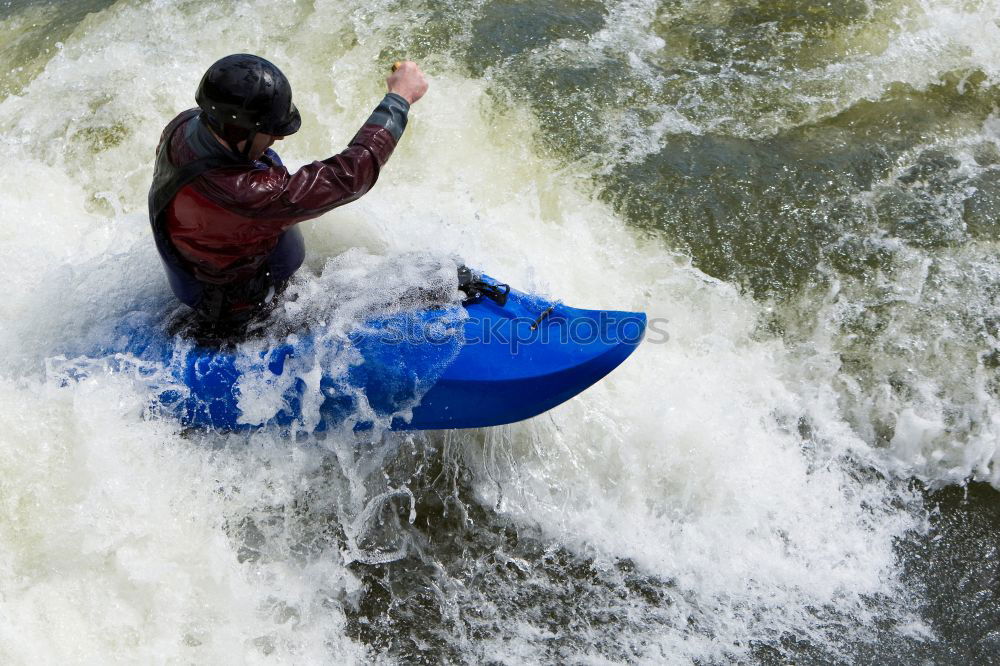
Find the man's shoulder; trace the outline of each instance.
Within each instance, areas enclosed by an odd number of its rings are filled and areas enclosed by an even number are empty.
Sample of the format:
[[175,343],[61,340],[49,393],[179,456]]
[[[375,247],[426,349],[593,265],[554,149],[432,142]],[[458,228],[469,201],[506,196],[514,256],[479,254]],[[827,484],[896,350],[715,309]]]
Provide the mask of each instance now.
[[283,166],[273,166],[266,169],[247,164],[221,167],[207,171],[197,178],[194,184],[205,194],[221,205],[248,210],[252,210],[271,201],[285,190],[289,174]]
[[164,148],[165,143],[169,141],[168,150],[169,161],[175,166],[180,167],[198,157],[197,152],[188,139],[188,132],[190,125],[199,115],[200,109],[189,109],[175,116],[165,127],[161,135],[158,146],[158,152]]

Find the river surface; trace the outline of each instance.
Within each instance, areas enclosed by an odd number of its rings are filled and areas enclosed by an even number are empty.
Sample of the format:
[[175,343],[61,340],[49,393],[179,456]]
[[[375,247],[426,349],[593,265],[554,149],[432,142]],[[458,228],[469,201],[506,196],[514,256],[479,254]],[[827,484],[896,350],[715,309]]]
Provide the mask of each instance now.
[[[911,664],[1000,663],[1000,144],[1000,6],[993,0],[550,0],[48,1],[0,0],[0,138],[8,165],[0,185],[0,405],[0,661],[6,664],[71,663]],[[141,377],[95,364],[81,381],[66,381],[60,369],[131,312],[167,308],[170,300],[144,212],[155,144],[165,122],[192,104],[196,83],[210,62],[232,52],[256,52],[276,62],[291,79],[304,128],[279,146],[292,168],[341,150],[381,97],[388,63],[404,57],[419,60],[432,84],[372,193],[303,227],[310,251],[297,285],[302,293],[354,282],[331,316],[347,322],[384,296],[385,279],[420,285],[407,256],[462,260],[518,287],[578,306],[644,310],[666,331],[594,388],[541,418],[490,430],[372,437],[189,432],[153,412]]]

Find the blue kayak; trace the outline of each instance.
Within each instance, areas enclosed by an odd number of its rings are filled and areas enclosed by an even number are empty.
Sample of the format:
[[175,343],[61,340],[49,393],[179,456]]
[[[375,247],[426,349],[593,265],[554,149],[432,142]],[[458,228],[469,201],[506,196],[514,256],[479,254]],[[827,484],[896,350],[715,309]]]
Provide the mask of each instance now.
[[157,411],[179,419],[185,426],[231,431],[271,426],[321,431],[344,427],[356,430],[377,427],[395,430],[457,429],[493,426],[524,420],[545,412],[585,390],[621,364],[639,346],[647,321],[644,313],[577,309],[512,290],[500,300],[480,295],[455,306],[404,310],[370,318],[345,336],[311,332],[287,336],[279,342],[239,345],[228,348],[208,346],[165,333],[161,322],[135,312],[117,326],[114,344],[101,353],[151,363],[162,370],[151,374]]

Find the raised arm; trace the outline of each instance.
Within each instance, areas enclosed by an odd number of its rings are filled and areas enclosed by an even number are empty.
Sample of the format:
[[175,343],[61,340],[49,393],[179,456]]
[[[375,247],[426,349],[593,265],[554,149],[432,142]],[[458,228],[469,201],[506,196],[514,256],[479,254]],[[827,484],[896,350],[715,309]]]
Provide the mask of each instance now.
[[427,90],[427,82],[415,63],[403,62],[387,79],[388,92],[343,152],[323,160],[310,163],[291,174],[282,166],[238,172],[227,169],[220,169],[203,175],[201,186],[216,200],[251,217],[260,218],[263,225],[283,229],[304,220],[319,216],[338,206],[354,201],[368,191],[376,182],[381,168],[392,153],[406,126],[410,105],[420,99]]

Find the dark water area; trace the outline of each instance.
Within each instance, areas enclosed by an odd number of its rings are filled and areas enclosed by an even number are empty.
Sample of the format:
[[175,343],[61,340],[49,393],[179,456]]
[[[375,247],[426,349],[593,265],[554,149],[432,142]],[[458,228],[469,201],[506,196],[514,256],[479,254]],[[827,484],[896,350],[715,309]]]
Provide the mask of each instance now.
[[[607,560],[583,557],[497,516],[492,507],[460,504],[461,492],[440,495],[425,489],[417,512],[426,519],[411,532],[418,553],[435,552],[436,560],[430,564],[419,553],[387,565],[353,565],[368,590],[362,603],[349,615],[349,632],[362,642],[408,663],[433,664],[443,661],[491,663],[487,651],[469,653],[469,646],[485,639],[498,641],[515,639],[519,626],[532,625],[549,634],[534,650],[533,657],[543,663],[559,663],[582,653],[614,663],[630,663],[650,658],[646,648],[657,633],[677,630],[671,611],[676,586],[671,579],[647,574],[628,559]],[[732,647],[747,650],[752,664],[1000,664],[1000,556],[1000,493],[986,484],[923,491],[930,530],[898,543],[897,549],[904,582],[919,594],[919,607],[912,609],[929,625],[907,638],[899,625],[879,619],[860,632],[867,640],[855,642],[860,630],[850,618],[814,611],[829,640],[819,644],[791,633]],[[711,629],[692,618],[685,631],[711,637]],[[873,598],[868,601],[874,614],[899,600]],[[397,517],[401,524],[405,511],[400,507]]]
[[[906,577],[923,590],[921,614],[929,619],[938,640],[913,652],[914,658],[930,659],[936,663],[1000,663],[1000,564],[1000,495],[990,485],[973,483],[963,487],[951,487],[925,494],[930,514],[931,531],[920,539],[900,544],[899,550]],[[879,658],[888,660],[891,649],[878,651]]]
[[97,12],[114,4],[115,0],[2,0],[0,4],[0,20],[8,19],[9,23],[0,28],[0,63],[9,64],[10,68],[0,67],[0,98],[19,92],[24,84],[37,76],[51,57],[58,51],[60,43],[67,39],[91,13]]
[[[918,150],[913,166],[896,176],[893,171],[904,155],[959,128],[980,125],[992,112],[997,90],[966,84],[970,89],[958,96],[956,79],[919,92],[905,87],[892,88],[879,102],[863,102],[832,118],[760,139],[705,135],[672,137],[661,152],[615,170],[604,195],[638,225],[662,232],[693,255],[699,268],[722,279],[738,281],[758,297],[789,298],[817,278],[817,271],[824,267],[860,280],[892,267],[893,253],[866,238],[876,233],[919,248],[952,247],[975,239],[983,224],[964,226],[938,216],[938,196],[945,191],[957,191],[968,183],[948,176],[959,163],[939,149]],[[965,204],[971,215],[994,219],[996,203],[989,190],[980,188]],[[891,182],[873,206],[856,196],[887,180]],[[933,180],[932,194],[911,186]]]
[[[419,522],[407,526],[408,502],[386,502],[378,520],[381,530],[370,538],[389,550],[399,545],[401,528],[412,554],[389,564],[351,564],[352,571],[364,581],[365,596],[348,613],[347,632],[355,639],[405,663],[492,663],[490,645],[516,640],[525,625],[542,632],[533,640],[532,658],[542,663],[573,661],[581,654],[615,663],[645,662],[657,634],[679,631],[713,640],[712,622],[692,616],[684,628],[677,627],[673,611],[683,593],[669,576],[650,574],[630,559],[595,557],[575,552],[530,528],[499,516],[495,507],[479,503],[460,470],[447,470],[431,448],[419,460],[430,468],[414,477],[415,462],[387,470],[390,474],[410,474]],[[873,617],[871,626],[857,627],[856,619],[821,608],[812,609],[825,640],[821,643],[790,632],[767,637],[767,632],[730,647],[747,655],[750,664],[991,664],[1000,662],[1000,599],[995,592],[1000,582],[1000,493],[987,484],[971,484],[934,490],[918,485],[928,522],[927,530],[896,543],[903,582],[916,594],[918,607],[912,609],[927,625],[913,630],[885,618],[885,610],[906,602],[900,599],[872,597],[866,600]],[[312,504],[318,513],[304,523],[318,522],[320,538],[342,543],[344,535],[322,517],[324,502]],[[673,661],[669,654],[661,653],[659,659]],[[696,663],[724,663],[710,658]]]

